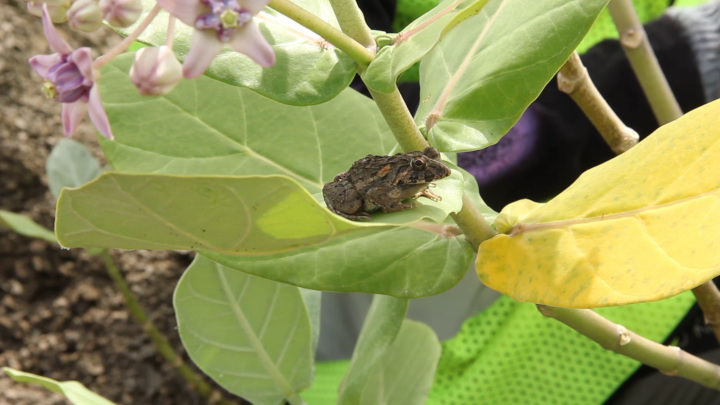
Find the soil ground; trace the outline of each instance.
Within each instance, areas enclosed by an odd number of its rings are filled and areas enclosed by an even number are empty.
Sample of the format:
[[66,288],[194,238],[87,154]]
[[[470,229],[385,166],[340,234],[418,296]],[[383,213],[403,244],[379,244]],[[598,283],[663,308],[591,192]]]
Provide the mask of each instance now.
[[[0,228],[0,366],[7,366],[60,380],[77,380],[92,390],[119,404],[200,404],[205,403],[157,353],[149,338],[126,310],[123,299],[107,274],[100,260],[79,249],[63,250],[57,245],[24,237]],[[43,35],[40,19],[27,14],[23,0],[6,0],[0,3],[0,55],[0,209],[27,215],[43,226],[52,229],[54,218],[54,199],[47,186],[45,162],[54,145],[63,137],[60,119],[60,104],[46,100],[40,89],[43,81],[30,68],[27,61],[32,55],[52,53]],[[187,253],[151,251],[115,251],[114,256],[132,289],[158,328],[165,333],[178,352],[184,354],[177,332],[171,301],[175,283],[193,257]],[[0,372],[0,404],[67,404],[61,396],[31,385],[17,383]],[[73,45],[105,49],[118,38],[110,31],[88,39],[65,30],[62,35]],[[90,147],[97,158],[102,159],[93,130],[87,119],[74,138]]]

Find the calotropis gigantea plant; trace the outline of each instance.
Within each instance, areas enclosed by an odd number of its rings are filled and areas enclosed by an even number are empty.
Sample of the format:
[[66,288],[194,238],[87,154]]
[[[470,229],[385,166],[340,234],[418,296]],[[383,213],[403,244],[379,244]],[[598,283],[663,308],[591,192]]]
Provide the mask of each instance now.
[[[302,392],[313,383],[313,353],[318,341],[319,291],[378,293],[341,388],[340,403],[400,403],[375,388],[389,383],[409,403],[422,403],[431,385],[439,354],[438,339],[427,326],[404,319],[409,299],[439,294],[457,283],[473,261],[482,282],[520,301],[570,308],[588,308],[660,300],[692,288],[720,274],[720,214],[719,103],[710,104],[664,127],[622,156],[586,173],[578,182],[546,204],[517,201],[498,215],[481,202],[473,176],[453,164],[455,152],[478,150],[499,141],[568,59],[609,0],[553,0],[530,2],[507,0],[445,0],[397,34],[370,33],[353,1],[296,0],[250,1],[144,0],[141,4],[117,2],[126,9],[102,8],[106,21],[140,19],[129,28],[115,27],[128,38],[117,48],[92,61],[87,50],[73,50],[53,29],[49,2],[44,9],[44,30],[54,54],[33,59],[32,66],[47,82],[47,93],[64,104],[65,133],[70,135],[86,110],[102,136],[98,139],[113,170],[79,188],[63,190],[57,204],[56,236],[64,247],[136,249],[190,249],[199,253],[177,286],[174,302],[182,341],[194,362],[224,388],[257,404],[303,403]],[[371,223],[351,222],[332,213],[322,204],[321,187],[364,155],[423,149],[428,143],[441,151],[454,174],[436,183],[441,202],[424,201],[415,209],[389,214],[375,214]],[[412,117],[395,87],[400,75],[419,62],[421,104]],[[347,88],[357,72],[368,87],[373,101]],[[119,54],[132,40],[151,46],[133,54]],[[387,370],[393,364],[415,362],[400,377]],[[88,13],[67,13],[85,27]]]

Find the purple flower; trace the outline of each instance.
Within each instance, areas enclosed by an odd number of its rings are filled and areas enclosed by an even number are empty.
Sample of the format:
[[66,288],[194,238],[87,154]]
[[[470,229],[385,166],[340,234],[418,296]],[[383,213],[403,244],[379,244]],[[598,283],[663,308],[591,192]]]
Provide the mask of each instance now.
[[51,48],[55,53],[48,55],[37,55],[29,59],[30,66],[46,81],[43,88],[47,96],[62,103],[62,119],[65,135],[70,136],[74,133],[87,112],[98,131],[108,139],[113,139],[109,121],[101,103],[99,91],[96,85],[97,74],[93,67],[89,48],[85,47],[74,50],[63,40],[55,29],[50,19],[46,6],[43,6],[43,27],[45,36]]
[[227,44],[233,49],[246,55],[258,64],[264,67],[271,67],[275,62],[275,56],[273,50],[251,18],[257,14],[268,4],[270,0],[158,0],[158,4],[167,11],[188,25],[195,27],[190,50],[183,64],[183,73],[186,78],[192,78],[201,75],[209,65],[214,57],[222,50],[223,46]]

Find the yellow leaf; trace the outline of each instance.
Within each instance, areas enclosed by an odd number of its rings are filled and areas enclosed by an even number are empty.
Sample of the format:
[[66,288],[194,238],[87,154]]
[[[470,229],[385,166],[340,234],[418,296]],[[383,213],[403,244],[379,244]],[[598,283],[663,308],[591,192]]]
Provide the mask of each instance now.
[[567,189],[544,205],[525,200],[508,205],[495,222],[500,234],[480,245],[476,266],[479,277],[483,283],[517,300],[564,307],[587,308],[660,300],[697,286],[720,274],[720,100],[699,108],[664,126],[627,152],[585,173]]

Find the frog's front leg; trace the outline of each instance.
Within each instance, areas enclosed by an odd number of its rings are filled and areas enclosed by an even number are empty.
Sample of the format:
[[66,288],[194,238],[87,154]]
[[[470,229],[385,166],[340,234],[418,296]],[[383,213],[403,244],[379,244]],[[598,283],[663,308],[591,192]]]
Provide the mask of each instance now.
[[[423,196],[437,202],[442,200],[442,197],[430,191],[429,187],[426,187],[415,195],[416,198]],[[436,185],[433,183],[431,183],[432,186]]]

